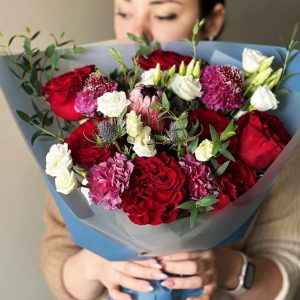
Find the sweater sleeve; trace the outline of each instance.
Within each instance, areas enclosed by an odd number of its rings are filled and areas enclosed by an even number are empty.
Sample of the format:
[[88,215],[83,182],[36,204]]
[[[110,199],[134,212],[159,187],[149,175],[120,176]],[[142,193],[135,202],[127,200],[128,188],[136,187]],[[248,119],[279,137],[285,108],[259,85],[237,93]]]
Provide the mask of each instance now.
[[261,256],[267,257],[273,260],[277,265],[282,275],[283,283],[282,288],[275,300],[292,300],[299,286],[300,278],[300,186],[299,182],[300,172],[300,147],[298,147],[282,171],[273,188],[266,199],[255,225],[251,233],[246,242],[244,251],[250,255]]
[[44,217],[46,225],[46,231],[43,238],[41,248],[41,267],[49,286],[56,298],[60,300],[74,300],[74,298],[68,293],[63,284],[62,269],[65,261],[81,249],[74,244],[57,207],[53,199],[49,195],[48,197],[45,210],[45,215]]

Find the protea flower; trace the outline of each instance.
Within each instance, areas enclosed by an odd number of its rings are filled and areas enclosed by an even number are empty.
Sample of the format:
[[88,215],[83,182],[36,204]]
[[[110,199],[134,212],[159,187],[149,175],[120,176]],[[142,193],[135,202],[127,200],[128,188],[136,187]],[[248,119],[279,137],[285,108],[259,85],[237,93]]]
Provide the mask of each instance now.
[[153,109],[149,108],[149,107],[162,102],[162,96],[163,92],[161,88],[149,85],[138,84],[132,91],[129,96],[129,99],[132,103],[129,109],[135,111],[137,115],[141,115],[144,126],[149,126],[152,130],[154,132],[158,133],[162,133],[165,129],[167,125],[167,120],[165,119],[158,121],[158,116],[160,113],[160,111]]

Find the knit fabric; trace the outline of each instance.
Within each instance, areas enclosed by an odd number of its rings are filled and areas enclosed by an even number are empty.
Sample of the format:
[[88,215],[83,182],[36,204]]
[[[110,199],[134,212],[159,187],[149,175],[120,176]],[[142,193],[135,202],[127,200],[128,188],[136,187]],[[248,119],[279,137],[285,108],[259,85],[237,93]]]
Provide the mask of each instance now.
[[[282,274],[283,282],[282,288],[275,300],[292,300],[299,286],[300,278],[300,186],[299,182],[300,172],[300,146],[299,146],[281,173],[258,215],[244,240],[235,243],[232,247],[254,256],[263,256],[272,259],[277,265]],[[45,214],[45,220],[48,227],[42,242],[41,257],[41,261],[42,269],[48,282],[49,286],[58,300],[74,300],[65,288],[62,279],[62,271],[64,263],[68,258],[80,250],[73,242],[68,232],[57,208],[53,200],[48,198]],[[216,299],[231,299],[230,295],[226,295],[220,290],[217,294]],[[101,295],[98,299],[105,299],[105,295]]]

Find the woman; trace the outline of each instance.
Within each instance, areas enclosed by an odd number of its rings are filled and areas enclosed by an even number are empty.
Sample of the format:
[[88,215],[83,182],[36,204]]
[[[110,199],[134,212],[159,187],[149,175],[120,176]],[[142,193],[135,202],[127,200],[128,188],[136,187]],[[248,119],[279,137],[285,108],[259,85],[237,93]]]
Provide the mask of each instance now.
[[[147,279],[162,279],[162,285],[172,289],[191,289],[204,287],[204,295],[189,299],[211,299],[216,292],[216,299],[230,299],[235,298],[245,300],[249,299],[266,300],[270,299],[285,300],[292,299],[300,277],[300,227],[298,219],[300,188],[297,182],[297,169],[292,167],[300,164],[300,151],[297,152],[283,172],[259,215],[250,229],[246,238],[230,247],[202,253],[182,253],[139,262],[110,262],[74,245],[67,231],[53,200],[49,199],[46,210],[46,221],[48,228],[42,245],[42,267],[50,286],[58,299],[105,299],[106,290],[114,300],[130,299],[130,295],[120,292],[120,286],[143,292],[150,292],[152,288]],[[192,26],[199,17],[205,16],[207,20],[203,34],[206,39],[213,39],[218,36],[223,26],[225,13],[224,1],[202,0],[115,0],[115,27],[116,37],[121,39],[126,37],[127,32],[138,34],[145,32],[150,39],[164,41],[178,40],[190,36]],[[166,273],[188,275],[188,277],[167,276]],[[251,279],[251,268],[256,270],[256,277]],[[290,201],[287,207],[282,205],[282,199]],[[288,189],[283,186],[288,183]]]

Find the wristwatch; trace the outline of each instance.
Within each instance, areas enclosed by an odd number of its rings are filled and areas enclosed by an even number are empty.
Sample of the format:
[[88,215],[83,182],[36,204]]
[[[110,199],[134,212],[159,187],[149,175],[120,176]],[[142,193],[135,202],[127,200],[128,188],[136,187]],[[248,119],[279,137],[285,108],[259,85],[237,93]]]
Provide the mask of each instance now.
[[256,267],[254,263],[250,261],[248,257],[240,251],[241,258],[242,256],[243,262],[241,272],[239,276],[239,281],[237,286],[235,289],[231,290],[226,289],[226,292],[232,295],[240,295],[251,288],[254,285]]

